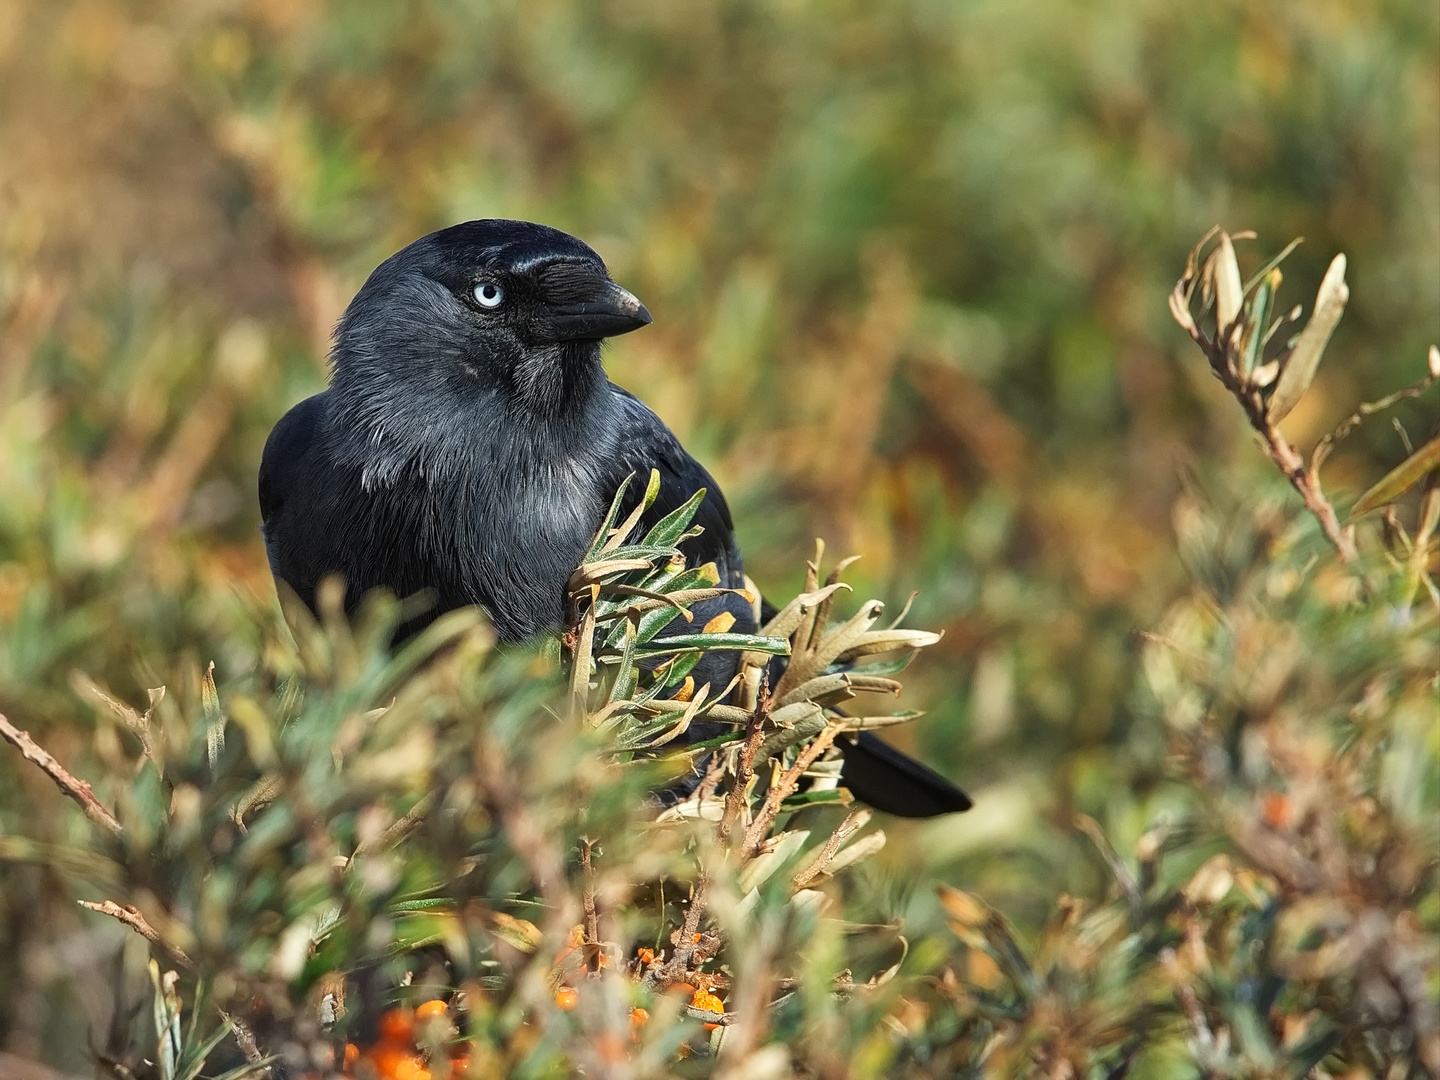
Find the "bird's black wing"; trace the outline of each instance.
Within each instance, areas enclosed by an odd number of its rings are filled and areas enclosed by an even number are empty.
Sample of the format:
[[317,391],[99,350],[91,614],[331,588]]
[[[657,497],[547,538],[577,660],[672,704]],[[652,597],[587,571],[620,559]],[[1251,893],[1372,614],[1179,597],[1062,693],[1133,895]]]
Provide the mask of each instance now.
[[307,457],[323,419],[326,392],[305,399],[290,409],[270,432],[262,455],[258,480],[258,491],[262,522],[262,531],[272,574],[278,579],[285,579],[281,565],[281,555],[275,529],[287,501],[295,491]]
[[660,487],[656,501],[642,517],[638,531],[641,535],[703,488],[707,492],[693,520],[704,530],[701,535],[686,542],[682,548],[691,567],[714,561],[723,586],[740,589],[744,584],[743,565],[728,504],[716,481],[700,463],[687,452],[659,417],[629,392],[614,386],[620,418],[620,443],[611,490],[615,489],[627,474],[635,473],[621,506],[621,519],[631,512],[644,493],[651,468],[660,472]]

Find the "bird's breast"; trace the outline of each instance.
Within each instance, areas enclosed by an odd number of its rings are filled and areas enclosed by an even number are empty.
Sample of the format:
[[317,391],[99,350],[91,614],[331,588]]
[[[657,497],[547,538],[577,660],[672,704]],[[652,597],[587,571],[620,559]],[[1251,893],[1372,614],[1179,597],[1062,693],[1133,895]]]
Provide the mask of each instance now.
[[443,607],[478,603],[488,610],[502,639],[519,640],[559,628],[563,622],[566,582],[584,554],[605,510],[599,503],[600,488],[584,462],[561,461],[534,468],[484,469],[454,490],[430,492],[428,521],[422,531],[425,562],[432,564]]

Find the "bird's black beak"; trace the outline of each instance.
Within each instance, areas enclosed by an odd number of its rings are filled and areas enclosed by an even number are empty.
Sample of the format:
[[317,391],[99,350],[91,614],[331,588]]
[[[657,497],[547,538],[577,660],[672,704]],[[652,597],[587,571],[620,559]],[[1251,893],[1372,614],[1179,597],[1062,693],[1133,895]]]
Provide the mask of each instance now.
[[626,333],[647,325],[653,321],[649,312],[632,293],[607,280],[602,282],[595,296],[576,302],[547,305],[544,321],[545,328],[555,341],[580,340],[594,340]]

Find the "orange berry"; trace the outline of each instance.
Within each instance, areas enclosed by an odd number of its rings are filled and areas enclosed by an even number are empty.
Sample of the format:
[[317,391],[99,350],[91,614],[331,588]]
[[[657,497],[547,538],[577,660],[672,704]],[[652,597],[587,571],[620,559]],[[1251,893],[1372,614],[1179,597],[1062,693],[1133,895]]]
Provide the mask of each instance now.
[[668,985],[665,989],[665,993],[669,994],[690,996],[696,993],[696,989],[693,985],[682,982],[676,982]]
[[[693,1007],[716,1013],[724,1013],[723,1003],[717,996],[702,989],[695,991],[691,1001]],[[706,1023],[704,1026],[706,1030],[713,1030],[720,1025],[713,1023]]]
[[463,1076],[468,1073],[470,1067],[471,1059],[469,1053],[462,1053],[451,1058],[450,1067],[450,1075],[453,1077]]
[[405,1007],[388,1010],[381,1015],[378,1026],[381,1039],[385,1041],[409,1044],[413,1038],[413,1012]]
[[555,1003],[561,1009],[567,1011],[573,1009],[578,1002],[578,992],[574,988],[567,986],[560,986],[555,993]]
[[414,1016],[416,1021],[421,1021],[444,1016],[447,1011],[447,1005],[443,1000],[435,999],[423,1003],[415,1008]]
[[356,1044],[347,1042],[344,1047],[343,1056],[343,1061],[345,1068],[352,1067],[359,1057],[359,1049]]
[[608,1032],[602,1032],[594,1038],[593,1045],[601,1061],[607,1064],[614,1065],[624,1060],[627,1056],[624,1044],[620,1039]]
[[376,1073],[383,1080],[430,1080],[430,1073],[420,1058],[408,1049],[394,1045],[381,1044],[370,1051],[366,1056],[373,1065]]
[[644,947],[637,949],[636,956],[641,963],[647,965],[654,962],[655,956],[654,950]]
[[1268,825],[1277,830],[1288,828],[1293,815],[1290,801],[1285,794],[1277,793],[1270,793],[1263,798],[1262,811],[1264,819]]
[[648,1011],[643,1008],[637,1007],[632,1009],[630,1016],[630,1021],[633,1027],[640,1027],[648,1023],[650,1018]]

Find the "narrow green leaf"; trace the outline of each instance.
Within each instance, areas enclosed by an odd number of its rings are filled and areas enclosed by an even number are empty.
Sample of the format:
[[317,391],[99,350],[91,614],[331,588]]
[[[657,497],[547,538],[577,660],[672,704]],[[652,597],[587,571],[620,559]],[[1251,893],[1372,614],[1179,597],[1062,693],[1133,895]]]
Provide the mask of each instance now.
[[676,655],[668,667],[663,677],[662,685],[667,688],[680,685],[698,663],[702,654],[696,650]]
[[157,1058],[162,1080],[175,1080],[177,1042],[171,1035],[170,997],[162,986],[162,979],[158,963],[152,958],[148,964],[148,970],[154,993],[152,1011],[157,1037]]
[[628,560],[644,560],[654,562],[663,562],[680,555],[676,547],[659,544],[652,544],[648,542],[637,545],[631,545],[617,548],[605,553],[605,562]]
[[[676,592],[696,586],[713,586],[719,578],[713,564],[708,563],[703,566],[684,571],[673,578],[664,591],[669,592]],[[679,615],[672,609],[660,608],[646,613],[641,617],[637,630],[638,642],[645,643],[651,641],[658,633],[672,622]]]
[[206,984],[203,978],[196,982],[195,997],[190,1012],[190,1019],[185,1031],[184,1040],[184,1046],[192,1046],[195,1042],[198,1030],[199,1021],[205,1002]]
[[1440,436],[1436,436],[1413,453],[1364,494],[1353,507],[1349,516],[1353,519],[1389,504],[1425,478],[1431,471],[1440,468]]
[[613,752],[628,752],[640,749],[650,748],[654,740],[673,728],[679,729],[683,726],[681,722],[682,714],[678,717],[674,714],[669,714],[659,720],[636,726],[614,741]]
[[279,1060],[278,1055],[273,1055],[240,1065],[217,1076],[212,1080],[243,1080],[247,1077],[257,1074],[267,1069],[269,1065]]
[[1291,1075],[1298,1077],[1308,1076],[1343,1040],[1343,1032],[1327,1019],[1321,1017],[1297,1044],[1288,1053]]
[[747,734],[743,731],[731,731],[707,740],[693,743],[687,743],[683,752],[688,755],[695,755],[705,751],[745,741]]
[[620,545],[623,541],[637,526],[640,520],[653,503],[659,491],[659,471],[652,468],[644,496],[624,522],[610,530],[600,549],[602,554]]
[[647,546],[661,546],[675,544],[687,529],[707,492],[705,488],[700,488],[683,505],[660,520],[649,532],[642,543]]
[[387,911],[392,914],[419,912],[454,907],[455,903],[452,899],[445,897],[430,897],[395,901],[387,906]]
[[854,800],[847,789],[839,788],[831,788],[813,791],[799,792],[785,798],[780,805],[783,811],[818,805],[848,805]]
[[[233,1021],[226,1021],[210,1035],[198,1043],[191,1046],[181,1057],[177,1073],[177,1080],[194,1080],[201,1072],[208,1057],[233,1028]],[[200,1009],[198,998],[194,1011],[197,1015]]]
[[651,471],[642,505],[647,510],[653,506],[658,496],[661,485],[661,479],[658,469],[651,468]]
[[201,690],[203,712],[205,721],[207,756],[212,777],[217,774],[219,759],[224,750],[225,740],[225,718],[220,706],[214,675],[215,662],[211,661],[202,677]]
[[1254,370],[1261,351],[1275,290],[1278,286],[1280,277],[1279,272],[1275,271],[1273,277],[1268,277],[1262,281],[1251,302],[1247,322],[1246,334],[1241,347],[1243,362],[1242,370],[1247,376]]
[[774,655],[786,655],[789,651],[789,643],[784,639],[751,634],[713,633],[681,635],[657,639],[637,645],[637,651],[645,656],[662,655],[695,649],[707,651],[726,650],[744,650],[768,653]]
[[1244,284],[1243,289],[1244,293],[1249,294],[1259,282],[1265,278],[1303,242],[1303,237],[1293,240],[1279,253],[1262,265]]
[[584,561],[592,561],[600,552],[605,545],[606,540],[614,526],[625,494],[634,475],[633,471],[625,477],[616,492],[606,516],[592,541]]
[[639,677],[638,669],[635,663],[636,643],[636,621],[627,619],[624,624],[625,632],[624,647],[608,701],[613,703],[619,700],[628,699],[633,693]]

